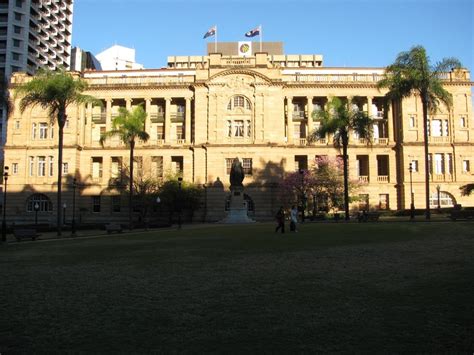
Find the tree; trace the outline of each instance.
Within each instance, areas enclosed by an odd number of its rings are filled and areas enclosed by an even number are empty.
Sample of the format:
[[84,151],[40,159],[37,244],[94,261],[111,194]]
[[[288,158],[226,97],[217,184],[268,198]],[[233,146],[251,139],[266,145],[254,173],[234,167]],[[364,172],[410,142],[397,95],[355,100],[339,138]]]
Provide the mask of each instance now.
[[159,195],[162,204],[167,210],[169,214],[169,221],[172,222],[173,213],[180,210],[183,208],[191,211],[191,219],[195,210],[197,210],[200,206],[202,191],[202,189],[195,184],[184,181],[182,181],[180,191],[177,176],[170,176],[168,180],[163,183],[160,188]]
[[132,201],[133,197],[134,165],[134,150],[137,139],[139,141],[145,142],[149,139],[149,135],[145,130],[145,122],[147,115],[141,104],[130,111],[123,107],[119,108],[119,115],[112,120],[112,130],[102,134],[100,138],[100,142],[103,147],[105,140],[111,137],[118,136],[125,145],[129,147],[130,151],[129,165],[130,167],[129,190],[129,228],[133,229],[132,220],[133,205]]
[[339,149],[342,148],[344,183],[344,199],[345,219],[349,221],[349,188],[348,165],[348,158],[347,153],[349,141],[349,133],[352,131],[357,134],[359,138],[364,138],[369,145],[371,143],[372,121],[366,112],[348,107],[350,102],[344,102],[340,99],[336,97],[332,97],[328,102],[326,108],[323,110],[312,111],[313,118],[320,121],[320,128],[311,133],[311,139],[320,139],[326,137],[327,134],[333,134],[333,138],[334,146]]
[[82,94],[87,88],[87,83],[79,77],[67,72],[63,69],[59,69],[55,71],[45,70],[41,70],[30,80],[15,87],[16,92],[15,97],[20,95],[20,110],[22,113],[29,107],[39,106],[48,111],[51,123],[57,122],[58,126],[58,157],[57,202],[57,234],[61,237],[61,226],[62,222],[61,213],[62,175],[63,147],[63,131],[67,118],[67,108],[72,104],[78,105],[86,103],[95,103],[100,104],[100,101],[91,96]]
[[387,67],[383,79],[378,82],[377,86],[380,88],[389,88],[385,96],[387,103],[400,102],[403,98],[408,97],[414,93],[419,94],[422,104],[424,143],[425,181],[426,219],[430,219],[430,195],[429,180],[430,176],[428,140],[428,113],[435,113],[441,101],[448,109],[452,106],[452,95],[442,87],[441,74],[462,66],[457,58],[445,58],[434,66],[430,66],[430,61],[425,49],[421,46],[415,46],[407,52],[401,52],[397,57],[394,63]]

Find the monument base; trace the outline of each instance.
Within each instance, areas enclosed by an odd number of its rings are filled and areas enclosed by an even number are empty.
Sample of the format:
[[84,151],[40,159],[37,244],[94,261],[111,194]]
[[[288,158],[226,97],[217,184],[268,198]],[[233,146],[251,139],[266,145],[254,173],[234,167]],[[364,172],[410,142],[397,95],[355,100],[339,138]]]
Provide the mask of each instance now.
[[234,224],[232,223],[238,224],[237,223],[241,224],[246,223],[254,223],[255,221],[249,218],[247,214],[247,205],[244,199],[243,188],[242,186],[236,187],[231,186],[231,191],[230,206],[229,211],[226,217],[222,220],[217,223]]

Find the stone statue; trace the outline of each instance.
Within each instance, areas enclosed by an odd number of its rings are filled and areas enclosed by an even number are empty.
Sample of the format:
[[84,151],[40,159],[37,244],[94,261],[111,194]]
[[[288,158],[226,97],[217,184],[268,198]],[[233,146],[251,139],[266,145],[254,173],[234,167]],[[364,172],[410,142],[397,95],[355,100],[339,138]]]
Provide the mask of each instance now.
[[230,175],[230,181],[231,187],[243,187],[242,182],[244,178],[244,172],[241,163],[238,158],[234,158],[231,168]]

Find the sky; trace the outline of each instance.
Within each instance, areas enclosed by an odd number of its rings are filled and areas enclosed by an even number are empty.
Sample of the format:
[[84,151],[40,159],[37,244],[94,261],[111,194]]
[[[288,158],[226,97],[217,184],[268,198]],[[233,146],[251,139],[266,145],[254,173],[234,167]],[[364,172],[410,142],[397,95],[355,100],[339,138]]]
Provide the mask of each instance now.
[[244,34],[258,25],[262,25],[263,41],[283,41],[285,54],[322,54],[324,67],[384,67],[393,62],[398,53],[408,50],[415,45],[424,45],[433,64],[445,57],[457,57],[468,70],[474,71],[474,1],[469,0],[220,0],[74,0],[74,10],[72,44],[95,54],[115,44],[136,49],[136,60],[148,69],[164,67],[168,55],[206,55],[206,43],[214,38],[203,39],[204,33],[214,25],[218,26],[218,41],[238,41],[247,40]]

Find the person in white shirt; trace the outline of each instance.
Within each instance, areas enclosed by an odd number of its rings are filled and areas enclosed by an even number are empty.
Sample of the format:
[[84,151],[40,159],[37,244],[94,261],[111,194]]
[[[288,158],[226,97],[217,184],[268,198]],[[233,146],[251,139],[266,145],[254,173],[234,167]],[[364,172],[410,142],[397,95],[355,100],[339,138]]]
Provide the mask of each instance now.
[[293,205],[290,212],[290,231],[298,232],[297,231],[298,211],[298,210],[295,205]]

